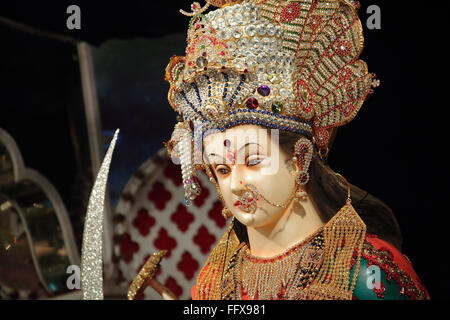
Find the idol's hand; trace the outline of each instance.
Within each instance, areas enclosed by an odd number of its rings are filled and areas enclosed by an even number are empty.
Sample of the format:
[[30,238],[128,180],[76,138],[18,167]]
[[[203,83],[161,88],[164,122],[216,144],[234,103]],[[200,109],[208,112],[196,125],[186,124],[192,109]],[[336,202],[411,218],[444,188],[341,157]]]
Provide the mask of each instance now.
[[134,300],[136,296],[144,291],[149,285],[156,291],[161,295],[164,300],[175,300],[178,298],[170,290],[159,282],[154,278],[160,266],[160,262],[162,258],[167,254],[167,250],[162,250],[149,257],[131,284],[128,290],[127,296],[128,300]]

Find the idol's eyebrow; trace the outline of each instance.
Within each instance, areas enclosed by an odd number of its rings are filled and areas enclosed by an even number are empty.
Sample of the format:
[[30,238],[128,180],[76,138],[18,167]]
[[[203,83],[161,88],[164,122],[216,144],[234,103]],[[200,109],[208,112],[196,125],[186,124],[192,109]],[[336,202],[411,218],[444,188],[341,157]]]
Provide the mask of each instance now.
[[222,156],[214,153],[210,153],[209,155],[208,153],[208,157],[213,156],[220,158],[222,160],[226,159]]
[[238,154],[242,149],[244,149],[248,146],[254,144],[255,144],[262,148],[263,147],[259,144],[255,142],[249,142],[247,143],[238,150]]

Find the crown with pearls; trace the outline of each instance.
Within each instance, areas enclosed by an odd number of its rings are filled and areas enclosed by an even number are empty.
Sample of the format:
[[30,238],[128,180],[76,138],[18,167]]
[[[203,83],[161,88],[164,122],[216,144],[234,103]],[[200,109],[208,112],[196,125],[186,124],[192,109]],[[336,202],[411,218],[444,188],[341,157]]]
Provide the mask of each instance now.
[[[205,6],[195,3],[191,6],[191,14],[180,10],[184,14],[192,17],[189,24],[186,53],[184,57],[174,55],[166,69],[166,79],[170,84],[168,98],[171,105],[184,119],[176,125],[172,143],[180,145],[180,157],[187,198],[193,199],[199,191],[194,176],[192,141],[195,137],[194,126],[201,139],[202,132],[212,129],[225,130],[236,125],[253,124],[298,133],[312,140],[323,154],[327,154],[331,135],[336,128],[349,122],[355,117],[365,99],[380,82],[368,72],[366,63],[358,58],[363,48],[362,26],[357,13],[358,3],[346,0],[249,0],[245,1],[209,0]],[[210,4],[220,8],[204,14]],[[181,128],[192,133],[183,135]]]

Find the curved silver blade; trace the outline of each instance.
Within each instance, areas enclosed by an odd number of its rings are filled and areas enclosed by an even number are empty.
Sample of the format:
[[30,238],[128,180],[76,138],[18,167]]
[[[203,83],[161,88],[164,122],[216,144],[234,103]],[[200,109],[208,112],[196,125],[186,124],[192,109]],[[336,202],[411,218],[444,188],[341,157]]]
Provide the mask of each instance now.
[[82,247],[81,264],[81,291],[83,300],[103,300],[103,261],[102,257],[103,241],[103,230],[104,208],[105,195],[108,176],[113,151],[118,137],[119,129],[117,129],[105,156],[102,164],[98,173],[89,199],[87,212],[84,226]]

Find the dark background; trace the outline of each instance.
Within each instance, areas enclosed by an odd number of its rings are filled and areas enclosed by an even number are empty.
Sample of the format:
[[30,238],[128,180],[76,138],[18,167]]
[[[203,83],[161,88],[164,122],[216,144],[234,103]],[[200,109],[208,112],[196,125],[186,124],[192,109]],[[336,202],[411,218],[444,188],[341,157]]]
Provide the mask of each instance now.
[[[381,199],[392,208],[398,219],[404,238],[403,252],[410,258],[416,271],[434,299],[450,299],[448,274],[450,269],[447,263],[449,212],[447,208],[448,194],[448,143],[447,138],[448,118],[446,45],[448,41],[447,30],[444,26],[447,20],[448,2],[384,1],[362,0],[359,12],[364,27],[365,47],[361,57],[381,81],[381,85],[364,105],[355,120],[339,130],[329,160],[331,167],[342,174],[352,183],[368,191]],[[0,126],[14,136],[28,165],[39,170],[51,180],[62,194],[70,194],[73,183],[63,178],[59,173],[68,170],[76,170],[77,163],[74,159],[68,136],[53,134],[67,129],[69,123],[57,119],[67,119],[72,104],[81,104],[80,95],[78,63],[74,46],[15,31],[0,24],[1,45],[0,54]],[[130,0],[125,2],[95,1],[18,1],[11,2],[1,1],[0,16],[38,28],[86,41],[96,46],[111,38],[155,38],[178,32],[185,32],[189,19],[178,13],[178,8],[189,10],[190,1],[171,1]],[[81,30],[67,30],[66,25],[66,7],[76,3],[81,9]],[[381,8],[381,30],[368,30],[365,25],[368,15],[365,9],[374,3]],[[152,125],[161,132],[161,141],[171,135],[166,129],[174,124],[156,120]],[[160,119],[166,119],[172,112],[168,105],[160,111]],[[40,61],[51,60],[52,69],[42,68]],[[57,159],[49,166],[49,157]]]

